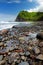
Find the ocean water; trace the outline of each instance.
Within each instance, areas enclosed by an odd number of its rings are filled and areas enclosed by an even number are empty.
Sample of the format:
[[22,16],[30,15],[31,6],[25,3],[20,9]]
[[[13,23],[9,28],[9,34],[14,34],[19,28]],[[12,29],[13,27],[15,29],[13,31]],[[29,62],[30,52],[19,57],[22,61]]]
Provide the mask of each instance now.
[[7,29],[7,28],[11,28],[13,26],[21,26],[19,27],[24,26],[28,26],[29,24],[29,27],[31,23],[29,22],[7,22],[1,21],[0,24],[0,30]]
[[[11,28],[12,26],[21,27],[25,26],[29,26],[33,25],[31,21],[31,23],[29,22],[2,22],[4,21],[0,22],[0,30],[7,29],[7,28]],[[30,38],[35,38],[37,34],[38,33],[29,33]]]

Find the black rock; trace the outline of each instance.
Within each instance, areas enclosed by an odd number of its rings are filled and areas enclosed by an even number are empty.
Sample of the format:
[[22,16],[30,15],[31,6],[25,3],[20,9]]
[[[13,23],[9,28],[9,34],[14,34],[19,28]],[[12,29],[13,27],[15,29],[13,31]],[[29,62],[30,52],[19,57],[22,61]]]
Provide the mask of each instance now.
[[40,40],[43,40],[43,32],[41,32],[37,34],[36,38]]
[[0,36],[0,43],[2,40],[2,36]]

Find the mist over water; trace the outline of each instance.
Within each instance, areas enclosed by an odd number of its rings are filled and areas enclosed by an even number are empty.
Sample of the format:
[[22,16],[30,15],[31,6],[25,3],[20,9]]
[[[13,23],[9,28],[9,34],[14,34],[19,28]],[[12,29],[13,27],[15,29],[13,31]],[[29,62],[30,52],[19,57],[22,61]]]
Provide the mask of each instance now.
[[7,22],[1,21],[0,24],[0,30],[10,28],[13,26],[19,24],[15,22]]
[[0,30],[10,28],[13,26],[25,26],[30,25],[30,22],[9,22],[1,21],[0,24]]

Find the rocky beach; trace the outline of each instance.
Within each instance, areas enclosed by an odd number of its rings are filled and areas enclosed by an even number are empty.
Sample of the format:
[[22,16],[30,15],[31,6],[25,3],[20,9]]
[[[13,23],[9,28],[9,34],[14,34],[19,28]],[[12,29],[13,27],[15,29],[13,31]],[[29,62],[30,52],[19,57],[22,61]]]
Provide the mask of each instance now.
[[36,23],[34,23],[34,24],[30,26],[26,25],[28,26],[24,25],[25,26],[19,25],[21,26],[16,25],[11,28],[0,30],[0,65],[43,65],[43,21],[42,23],[40,22]]

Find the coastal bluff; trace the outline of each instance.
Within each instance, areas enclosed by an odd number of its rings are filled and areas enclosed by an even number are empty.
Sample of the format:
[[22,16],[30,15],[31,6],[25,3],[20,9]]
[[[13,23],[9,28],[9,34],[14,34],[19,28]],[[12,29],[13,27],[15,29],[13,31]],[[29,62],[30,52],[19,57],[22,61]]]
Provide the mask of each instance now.
[[26,21],[43,21],[43,12],[32,12],[24,11],[20,11],[17,16],[15,21],[20,21],[18,22],[23,21],[21,22]]

